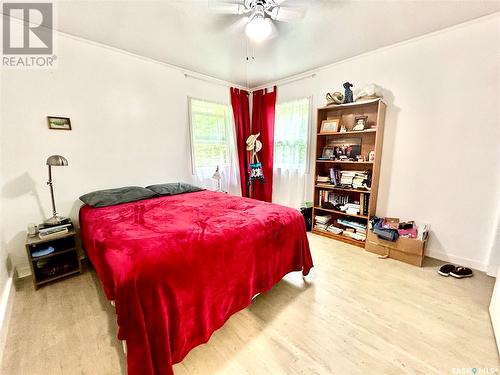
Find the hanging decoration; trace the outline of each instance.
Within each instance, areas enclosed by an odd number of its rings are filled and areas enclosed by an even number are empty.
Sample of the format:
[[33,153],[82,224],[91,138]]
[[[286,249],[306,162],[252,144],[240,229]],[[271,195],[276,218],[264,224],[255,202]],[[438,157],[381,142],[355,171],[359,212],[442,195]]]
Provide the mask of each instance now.
[[248,185],[252,184],[254,180],[264,180],[264,177],[262,165],[258,158],[257,153],[262,150],[262,145],[261,141],[257,139],[260,135],[260,133],[254,135],[250,135],[246,141],[246,150],[251,152],[249,167],[249,174]]

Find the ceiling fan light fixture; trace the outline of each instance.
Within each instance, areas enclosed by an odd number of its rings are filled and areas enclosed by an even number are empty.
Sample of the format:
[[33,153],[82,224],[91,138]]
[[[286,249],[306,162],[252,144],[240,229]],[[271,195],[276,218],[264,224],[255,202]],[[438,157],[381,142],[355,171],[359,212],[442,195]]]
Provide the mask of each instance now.
[[248,37],[253,40],[257,42],[263,41],[268,38],[271,34],[273,29],[272,28],[271,20],[267,18],[260,14],[255,14],[245,28],[245,32]]

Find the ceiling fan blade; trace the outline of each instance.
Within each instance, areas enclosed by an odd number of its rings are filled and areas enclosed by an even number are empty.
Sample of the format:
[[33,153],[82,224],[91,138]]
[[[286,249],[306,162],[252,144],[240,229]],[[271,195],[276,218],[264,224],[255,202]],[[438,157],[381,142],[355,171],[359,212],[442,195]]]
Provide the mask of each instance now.
[[279,6],[273,9],[272,15],[272,19],[283,22],[290,22],[302,20],[306,16],[307,9],[303,7],[297,7]]
[[234,0],[233,1],[229,0],[210,0],[208,5],[210,10],[216,13],[223,14],[245,14],[245,9],[244,5],[242,1]]

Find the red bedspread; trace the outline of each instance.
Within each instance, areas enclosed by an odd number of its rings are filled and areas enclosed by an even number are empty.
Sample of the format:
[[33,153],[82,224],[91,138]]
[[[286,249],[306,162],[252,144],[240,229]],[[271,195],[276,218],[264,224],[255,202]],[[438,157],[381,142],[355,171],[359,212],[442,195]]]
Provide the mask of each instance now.
[[305,276],[313,266],[303,218],[298,211],[274,204],[207,191],[151,199],[104,208],[81,207],[80,222],[83,243],[101,281],[108,299],[115,299],[120,338],[128,341],[128,374],[173,374],[172,364],[180,362],[192,348],[206,341],[234,313],[248,306],[255,294],[268,290],[291,271],[302,271]]

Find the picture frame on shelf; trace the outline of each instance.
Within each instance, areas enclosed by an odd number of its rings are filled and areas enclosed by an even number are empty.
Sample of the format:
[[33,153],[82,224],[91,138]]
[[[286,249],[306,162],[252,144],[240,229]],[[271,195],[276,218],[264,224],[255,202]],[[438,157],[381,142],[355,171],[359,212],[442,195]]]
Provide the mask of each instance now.
[[329,146],[325,147],[324,146],[322,153],[322,159],[331,159],[334,154],[334,148],[332,147],[327,147]]
[[333,148],[333,153],[332,157],[336,160],[343,160],[352,159],[356,160],[357,156],[361,154],[361,138],[344,137],[335,139],[329,141],[325,148]]
[[47,116],[47,121],[49,129],[56,130],[72,130],[70,118],[65,117]]
[[339,129],[340,123],[340,118],[336,118],[332,119],[322,120],[320,131],[320,134],[326,134],[337,133]]
[[351,130],[356,131],[362,131],[366,129],[367,128],[367,124],[368,116],[356,116],[354,122],[353,129]]

